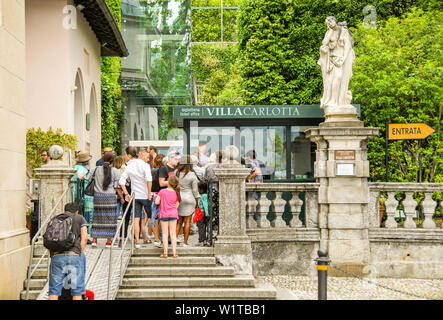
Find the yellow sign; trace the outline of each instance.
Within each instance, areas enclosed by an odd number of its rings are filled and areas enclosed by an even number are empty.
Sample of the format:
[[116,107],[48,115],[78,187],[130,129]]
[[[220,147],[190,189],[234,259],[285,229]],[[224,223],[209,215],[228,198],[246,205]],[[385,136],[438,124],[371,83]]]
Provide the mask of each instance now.
[[424,123],[412,123],[408,124],[388,124],[388,140],[423,139],[436,131]]

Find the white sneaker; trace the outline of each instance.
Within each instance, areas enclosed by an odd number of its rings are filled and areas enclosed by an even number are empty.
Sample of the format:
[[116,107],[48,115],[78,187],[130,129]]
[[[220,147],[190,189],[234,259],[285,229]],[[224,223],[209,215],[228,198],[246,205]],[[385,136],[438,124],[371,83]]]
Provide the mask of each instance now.
[[182,243],[182,247],[189,247],[189,245],[184,243]]
[[184,238],[178,237],[177,238],[177,243],[182,243],[184,240]]
[[155,241],[154,242],[154,246],[159,247],[157,248],[161,248],[162,247],[161,242]]
[[135,243],[135,248],[139,249],[141,247],[139,243]]

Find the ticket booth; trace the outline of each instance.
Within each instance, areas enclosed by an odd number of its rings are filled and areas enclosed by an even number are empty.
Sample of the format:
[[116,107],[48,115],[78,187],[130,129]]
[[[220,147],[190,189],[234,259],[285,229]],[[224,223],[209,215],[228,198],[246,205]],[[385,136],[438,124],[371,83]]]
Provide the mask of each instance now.
[[[256,157],[262,168],[264,182],[309,182],[314,181],[315,144],[306,139],[304,132],[309,128],[316,127],[324,120],[324,112],[319,105],[275,105],[273,106],[180,106],[174,107],[174,116],[177,126],[184,129],[183,153],[196,154],[199,147],[206,149],[206,154],[209,156],[218,150],[224,150],[227,145],[235,145],[240,151],[240,157],[248,163],[246,156],[249,151],[254,150]],[[359,105],[356,105],[359,113]]]

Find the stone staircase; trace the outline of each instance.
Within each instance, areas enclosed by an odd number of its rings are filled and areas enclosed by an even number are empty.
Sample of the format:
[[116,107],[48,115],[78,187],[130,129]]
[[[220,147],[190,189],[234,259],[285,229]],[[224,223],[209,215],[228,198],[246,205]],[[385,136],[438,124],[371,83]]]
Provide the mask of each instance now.
[[184,248],[178,247],[177,252],[180,258],[173,258],[171,249],[169,249],[169,257],[165,259],[159,257],[163,250],[159,248],[145,248],[135,249],[128,266],[122,284],[119,289],[116,299],[144,299],[148,300],[169,299],[192,299],[196,300],[237,299],[241,300],[248,299],[260,300],[265,299],[276,299],[276,289],[270,285],[257,285],[253,275],[236,275],[234,268],[218,264],[214,255],[214,249],[206,247],[196,247]]
[[[34,273],[30,280],[29,300],[36,300],[46,283],[47,273],[47,268],[48,258],[45,258],[40,264],[36,271]],[[32,262],[32,270],[36,264],[41,258],[41,254],[35,253]],[[26,296],[26,292],[27,278],[24,282],[24,288],[20,294],[20,300],[24,300]]]

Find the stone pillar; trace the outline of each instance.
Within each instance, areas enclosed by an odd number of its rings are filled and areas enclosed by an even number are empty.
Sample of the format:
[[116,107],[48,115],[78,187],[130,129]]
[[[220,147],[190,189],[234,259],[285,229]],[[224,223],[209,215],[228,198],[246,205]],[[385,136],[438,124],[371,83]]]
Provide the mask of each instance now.
[[[49,150],[49,154],[53,160],[50,163],[34,170],[35,174],[40,180],[40,184],[41,188],[40,193],[40,222],[42,225],[65,190],[69,187],[69,183],[76,170],[63,163],[60,159],[63,157],[63,149],[59,146],[52,146]],[[57,208],[57,213],[61,213],[64,212],[64,207],[66,203],[70,202],[70,193],[68,197],[64,197]]]
[[246,201],[245,180],[250,171],[242,165],[235,161],[229,161],[214,170],[219,180],[219,233],[214,244],[214,249],[216,257],[223,265],[233,266],[237,274],[252,274],[252,251],[251,242],[246,233]]
[[0,0],[0,37],[1,41],[0,56],[0,175],[0,189],[1,193],[0,204],[0,300],[18,300],[23,286],[29,258],[29,231],[26,227],[26,122],[27,115],[25,102],[26,90],[26,54],[25,19],[25,1]]
[[354,117],[348,119],[328,119],[317,128],[306,130],[307,137],[317,144],[315,168],[315,176],[320,184],[318,196],[319,208],[319,226],[321,230],[321,247],[328,250],[332,263],[350,271],[361,273],[365,265],[369,263],[369,243],[368,234],[369,222],[368,215],[369,193],[368,179],[369,175],[369,163],[367,159],[366,141],[379,133],[377,128],[365,128],[362,122]]

